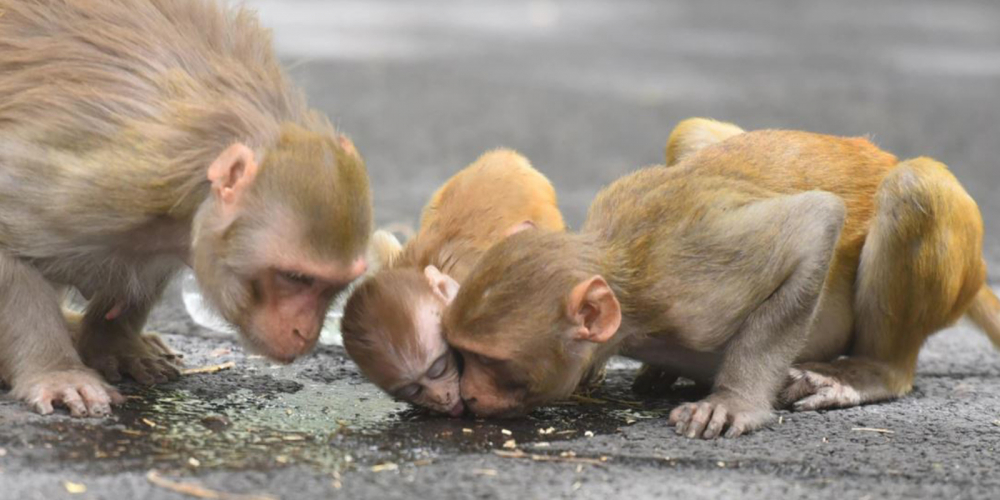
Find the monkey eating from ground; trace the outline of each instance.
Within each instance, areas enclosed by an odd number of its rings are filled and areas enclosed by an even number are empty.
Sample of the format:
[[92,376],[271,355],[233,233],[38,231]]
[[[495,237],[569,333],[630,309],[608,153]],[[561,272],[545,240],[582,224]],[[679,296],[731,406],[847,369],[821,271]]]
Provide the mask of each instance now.
[[514,416],[571,393],[587,368],[617,352],[680,375],[712,384],[712,393],[700,402],[680,405],[669,416],[678,433],[694,438],[735,437],[768,423],[781,393],[799,409],[839,407],[898,397],[910,391],[918,352],[925,339],[967,313],[1000,345],[1000,304],[985,283],[981,217],[978,207],[944,165],[926,157],[900,162],[862,138],[843,138],[793,131],[768,130],[733,134],[720,142],[681,155],[676,165],[643,169],[616,181],[598,195],[579,234],[527,231],[511,236],[486,252],[466,279],[442,320],[447,342],[465,358],[460,393],[471,411],[482,416]]
[[[270,36],[250,12],[200,0],[115,0],[28,2],[0,0],[0,377],[12,387],[12,394],[43,414],[61,403],[75,416],[104,416],[121,396],[107,384],[127,375],[146,385],[178,377],[167,348],[159,339],[140,333],[150,309],[173,274],[186,263],[192,267],[205,294],[225,319],[236,325],[249,346],[274,360],[289,362],[314,347],[326,310],[334,296],[365,270],[364,254],[371,230],[371,196],[364,164],[351,142],[306,105],[303,95],[289,82],[272,50]],[[75,348],[60,310],[57,290],[75,286],[88,301]]]
[[487,153],[448,180],[432,197],[422,213],[419,232],[386,267],[361,283],[346,304],[341,325],[346,350],[370,380],[395,398],[456,417],[465,411],[459,395],[459,361],[444,341],[440,331],[440,316],[459,288],[469,269],[484,251],[511,233],[529,227],[558,231],[564,230],[564,223],[558,208],[555,190],[547,179],[522,156],[510,150],[499,149]]

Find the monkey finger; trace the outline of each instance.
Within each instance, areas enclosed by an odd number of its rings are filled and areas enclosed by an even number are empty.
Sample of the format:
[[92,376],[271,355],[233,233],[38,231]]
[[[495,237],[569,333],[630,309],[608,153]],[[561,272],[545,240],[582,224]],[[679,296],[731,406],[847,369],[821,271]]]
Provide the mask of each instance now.
[[144,385],[152,385],[156,382],[153,376],[152,376],[139,358],[124,358],[123,361],[125,372],[137,382]]
[[71,417],[85,417],[89,415],[88,409],[86,405],[75,387],[67,387],[62,390],[59,398],[60,402],[70,410]]
[[718,408],[713,414],[711,419],[702,435],[703,439],[714,439],[719,437],[728,420],[728,413],[721,408]]
[[103,388],[96,388],[89,385],[82,385],[79,390],[91,416],[105,416],[111,413],[110,404],[111,400],[109,396]]
[[180,371],[168,361],[163,359],[155,360],[160,372],[169,380],[177,380],[180,376]]
[[146,333],[142,337],[146,344],[152,348],[158,354],[167,357],[172,357],[177,355],[162,339],[158,334],[152,333]]
[[696,410],[691,417],[685,436],[689,438],[694,438],[702,435],[713,413],[720,412],[725,414],[726,410],[723,406],[706,402],[702,402],[697,404]]
[[31,400],[30,405],[36,412],[42,415],[46,415],[51,414],[54,410],[51,397],[45,390],[43,393],[38,395]]
[[730,439],[738,437],[744,433],[745,429],[743,425],[733,422],[729,427],[724,434],[724,438]]
[[691,414],[694,410],[694,404],[690,403],[684,403],[671,411],[669,418],[669,423],[675,426],[675,432],[679,435],[683,435],[688,424]]
[[150,358],[142,358],[141,362],[146,371],[156,384],[168,382],[168,378],[165,374],[161,372],[158,360]]
[[830,386],[820,388],[815,394],[796,402],[793,406],[796,411],[810,411],[828,408],[836,408],[848,406],[854,406],[860,404],[861,398],[860,394],[851,386],[837,382]]
[[108,386],[104,388],[110,400],[112,405],[119,405],[125,403],[126,399],[118,390],[112,387]]
[[122,376],[119,370],[119,364],[117,359],[113,357],[106,357],[93,364],[94,364],[93,368],[95,369],[104,377],[106,381],[114,383],[121,381]]

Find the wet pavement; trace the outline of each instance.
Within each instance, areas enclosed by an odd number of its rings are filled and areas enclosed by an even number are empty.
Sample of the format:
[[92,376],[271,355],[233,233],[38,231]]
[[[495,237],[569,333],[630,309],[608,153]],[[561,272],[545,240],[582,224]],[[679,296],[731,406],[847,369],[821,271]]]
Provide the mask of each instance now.
[[[366,159],[373,179],[378,223],[415,224],[417,211],[438,184],[489,147],[519,148],[554,182],[569,224],[578,226],[593,195],[604,184],[638,166],[660,162],[664,141],[673,123],[694,114],[730,120],[747,128],[790,127],[840,134],[870,134],[878,144],[902,157],[931,155],[949,164],[980,204],[987,222],[986,253],[993,285],[1000,284],[1000,6],[995,2],[848,1],[844,2],[432,1],[373,1],[272,0],[249,2],[275,30],[277,46],[312,100],[350,134]],[[735,440],[704,442],[677,438],[663,417],[679,401],[699,396],[689,387],[666,399],[637,398],[628,388],[635,365],[618,360],[599,391],[510,421],[453,420],[426,415],[388,399],[363,379],[338,346],[326,346],[292,365],[280,366],[246,354],[232,337],[194,326],[181,307],[179,286],[173,286],[149,324],[185,355],[188,368],[232,364],[232,369],[193,375],[153,389],[125,385],[128,402],[106,420],[35,416],[9,399],[0,400],[0,498],[211,498],[214,493],[284,499],[301,498],[996,498],[1000,488],[1000,356],[979,333],[962,325],[935,336],[922,353],[914,393],[898,401],[840,411],[788,413],[767,429]]]

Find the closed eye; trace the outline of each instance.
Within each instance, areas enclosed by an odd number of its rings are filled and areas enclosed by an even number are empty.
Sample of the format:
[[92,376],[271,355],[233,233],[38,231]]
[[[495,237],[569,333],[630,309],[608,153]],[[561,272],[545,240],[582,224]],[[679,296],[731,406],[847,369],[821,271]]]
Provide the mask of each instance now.
[[473,359],[478,363],[484,366],[491,366],[496,365],[502,362],[502,360],[487,357],[480,354],[474,353],[465,354]]
[[437,379],[444,375],[449,369],[451,356],[450,353],[446,352],[434,362],[430,368],[426,373],[426,376],[431,379]]
[[315,282],[315,278],[306,274],[293,271],[278,271],[277,273],[280,279],[289,284],[303,286],[307,287],[312,286]]

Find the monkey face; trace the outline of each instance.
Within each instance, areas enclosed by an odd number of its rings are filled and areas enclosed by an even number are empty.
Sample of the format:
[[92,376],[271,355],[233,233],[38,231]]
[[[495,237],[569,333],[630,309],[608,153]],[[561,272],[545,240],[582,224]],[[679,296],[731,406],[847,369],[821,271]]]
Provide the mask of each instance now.
[[426,371],[414,381],[409,383],[404,379],[395,380],[385,384],[384,388],[397,399],[441,413],[454,417],[460,417],[466,410],[460,396],[459,379],[459,361],[453,350],[448,349],[431,363]]
[[423,273],[413,268],[381,270],[358,286],[346,304],[341,324],[345,349],[367,378],[396,399],[452,416],[460,416],[465,409],[459,394],[459,359],[444,341],[441,331],[441,315],[447,300]]
[[[503,418],[520,416],[543,404],[568,397],[581,380],[585,366],[582,357],[568,354],[577,347],[566,341],[568,333],[558,327],[544,332],[507,330],[505,335],[493,337],[488,342],[480,342],[458,332],[450,332],[448,339],[463,356],[463,369],[460,383],[461,395],[468,409],[478,416]],[[534,337],[534,342],[526,349],[519,348],[517,339]]]
[[[281,247],[288,239],[262,229],[250,230],[239,223],[231,225],[226,239],[207,237],[196,240],[193,247],[193,268],[203,291],[223,317],[237,327],[250,349],[279,362],[290,362],[311,350],[316,344],[329,306],[338,294],[365,271],[366,261],[360,257],[349,263],[323,262],[292,251],[296,246]],[[232,248],[246,248],[246,241],[263,242],[256,252],[244,253],[233,252]]]
[[317,342],[328,309],[332,301],[351,281],[350,276],[342,280],[327,280],[299,271],[269,269],[259,273],[250,282],[254,300],[248,317],[242,324],[244,332],[259,352],[278,361],[289,362],[311,350]]
[[621,317],[620,307],[608,283],[600,276],[580,272],[566,257],[574,255],[567,248],[576,242],[560,232],[522,231],[503,240],[486,252],[466,278],[445,315],[443,325],[447,342],[463,356],[464,364],[461,385],[462,396],[471,411],[482,416],[513,416],[525,413],[537,406],[569,396],[579,383],[594,358],[600,344],[607,343],[619,328]]

